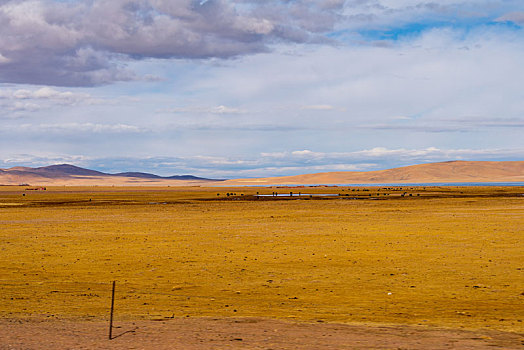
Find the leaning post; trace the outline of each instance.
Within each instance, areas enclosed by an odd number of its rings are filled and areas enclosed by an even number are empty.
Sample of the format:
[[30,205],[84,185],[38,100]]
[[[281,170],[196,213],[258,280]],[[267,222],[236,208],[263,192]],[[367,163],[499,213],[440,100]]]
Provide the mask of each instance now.
[[113,281],[112,284],[112,289],[111,308],[110,313],[109,332],[109,340],[113,340],[112,339],[113,319],[114,307],[115,287],[116,281]]

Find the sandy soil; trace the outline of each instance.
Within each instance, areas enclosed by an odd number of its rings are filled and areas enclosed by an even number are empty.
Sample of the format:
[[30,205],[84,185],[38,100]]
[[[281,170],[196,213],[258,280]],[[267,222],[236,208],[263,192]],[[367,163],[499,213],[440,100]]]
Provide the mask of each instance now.
[[112,340],[108,340],[108,323],[99,321],[30,320],[26,321],[8,319],[0,320],[0,349],[204,349],[408,349],[522,349],[524,345],[524,335],[487,330],[473,331],[400,325],[355,325],[316,323],[303,323],[257,318],[175,318],[153,321],[116,322]]

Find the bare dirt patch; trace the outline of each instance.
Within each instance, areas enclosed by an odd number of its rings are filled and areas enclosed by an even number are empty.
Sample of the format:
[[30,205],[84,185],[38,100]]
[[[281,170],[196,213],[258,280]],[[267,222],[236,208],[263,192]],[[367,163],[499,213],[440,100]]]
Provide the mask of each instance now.
[[97,321],[32,320],[26,321],[5,319],[0,321],[0,349],[232,349],[406,349],[521,349],[524,345],[524,335],[515,333],[486,330],[475,331],[400,325],[357,325],[321,323],[306,323],[258,318],[176,318],[156,321],[129,321],[117,323],[113,331],[113,339],[109,341],[107,322]]

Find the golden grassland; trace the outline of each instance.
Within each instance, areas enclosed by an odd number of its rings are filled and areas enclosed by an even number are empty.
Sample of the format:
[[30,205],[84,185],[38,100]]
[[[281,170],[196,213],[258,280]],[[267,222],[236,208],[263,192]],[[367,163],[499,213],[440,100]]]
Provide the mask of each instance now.
[[[319,322],[423,324],[452,327],[485,328],[524,332],[524,200],[522,187],[407,187],[390,189],[342,187],[286,188],[185,188],[55,187],[42,191],[29,191],[20,186],[0,187],[0,317],[21,318],[104,319],[108,317],[112,280],[117,281],[115,318],[122,320],[207,316],[257,316]],[[275,191],[295,193],[294,198],[255,198],[254,193],[269,194]],[[297,198],[297,193],[340,193],[340,197],[324,198],[304,196]]]

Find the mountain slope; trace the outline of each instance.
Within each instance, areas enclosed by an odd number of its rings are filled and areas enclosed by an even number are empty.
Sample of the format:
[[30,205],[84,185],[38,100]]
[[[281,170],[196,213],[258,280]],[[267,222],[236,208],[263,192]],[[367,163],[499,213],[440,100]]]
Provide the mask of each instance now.
[[114,174],[110,174],[66,164],[61,164],[35,168],[23,167],[15,167],[7,169],[0,169],[0,184],[7,185],[32,184],[33,185],[143,185],[180,185],[210,182],[211,181],[222,181],[202,178],[189,175],[178,175],[167,177],[163,177],[153,174],[137,172],[130,172]]
[[45,176],[51,177],[56,176],[64,176],[66,177],[71,175],[78,176],[100,176],[109,175],[104,173],[97,171],[81,168],[73,165],[65,164],[61,164],[59,165],[54,165],[43,167],[36,168],[30,171],[37,174],[41,174]]
[[384,170],[364,172],[331,172],[282,177],[262,178],[254,179],[216,180],[201,178],[189,175],[180,175],[165,177],[152,174],[137,172],[130,172],[115,174],[109,174],[65,164],[36,168],[18,167],[7,169],[0,169],[0,184],[9,185],[27,184],[36,185],[139,185],[155,185],[160,186],[173,185],[177,186],[186,185],[219,186],[294,184],[343,184],[360,183],[364,184],[385,183],[428,183],[451,182],[524,182],[524,161],[504,161],[498,162],[476,161],[454,161],[450,162],[431,163]]
[[192,180],[215,181],[221,181],[219,180],[208,179],[204,178],[198,177],[191,175],[176,175],[167,177],[163,177],[158,175],[148,173],[138,172],[122,172],[124,173],[111,174],[114,176],[129,177],[147,179],[162,179],[185,180]]
[[524,161],[502,161],[498,162],[476,161],[450,161],[452,162],[430,163],[377,171],[361,172],[333,172],[309,174],[293,176],[266,178],[228,180],[222,184],[236,185],[295,184],[313,184],[388,183],[420,183],[459,182],[511,182],[524,181]]

